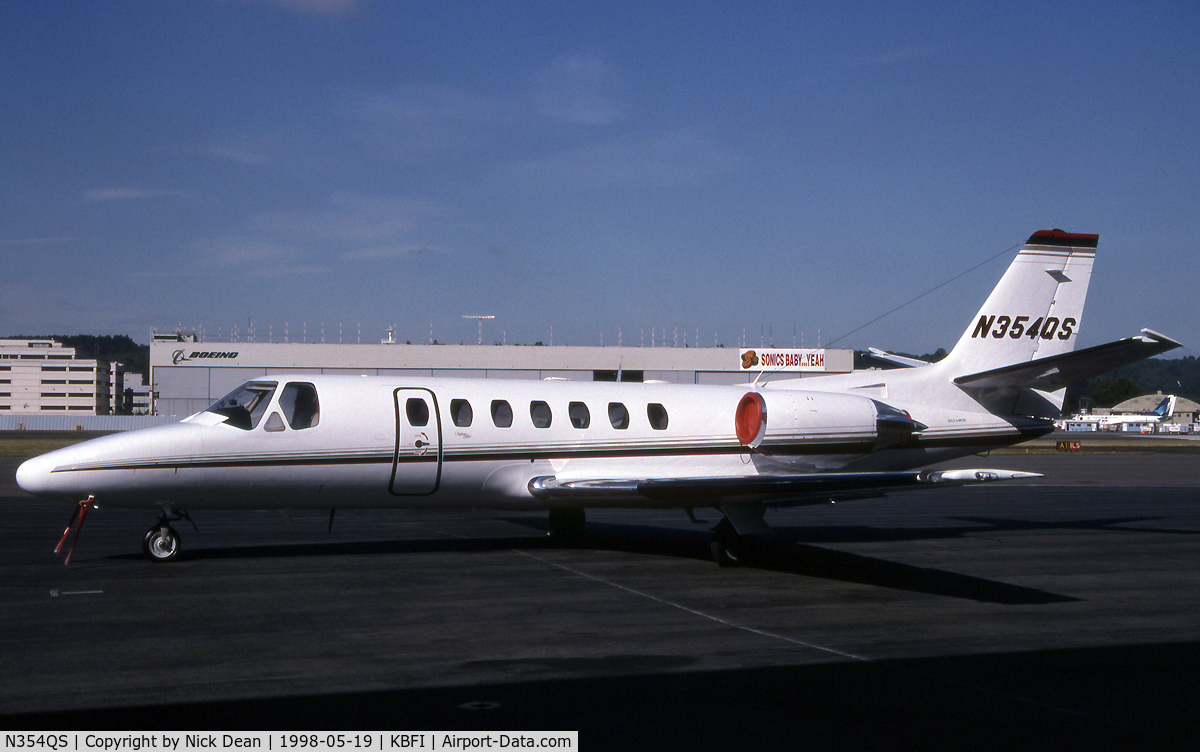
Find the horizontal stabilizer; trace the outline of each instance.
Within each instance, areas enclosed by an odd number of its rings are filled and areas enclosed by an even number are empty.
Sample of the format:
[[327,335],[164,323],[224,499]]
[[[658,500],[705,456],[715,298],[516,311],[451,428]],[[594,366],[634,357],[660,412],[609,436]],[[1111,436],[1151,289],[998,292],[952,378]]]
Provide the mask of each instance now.
[[868,349],[871,356],[885,362],[900,368],[909,368],[930,365],[925,361],[894,354],[872,347]]
[[1003,480],[1040,477],[1037,473],[989,469],[958,469],[891,472],[863,472],[715,477],[559,481],[551,475],[530,480],[529,489],[534,498],[582,504],[615,504],[638,501],[641,506],[648,500],[664,507],[716,506],[725,502],[756,502],[782,506],[821,503],[837,498],[853,498],[867,492],[877,492],[935,486],[949,487]]
[[967,390],[983,390],[1026,387],[1048,392],[1053,392],[1129,364],[1137,362],[1182,346],[1179,342],[1147,329],[1143,329],[1141,335],[1088,348],[954,378],[954,383]]

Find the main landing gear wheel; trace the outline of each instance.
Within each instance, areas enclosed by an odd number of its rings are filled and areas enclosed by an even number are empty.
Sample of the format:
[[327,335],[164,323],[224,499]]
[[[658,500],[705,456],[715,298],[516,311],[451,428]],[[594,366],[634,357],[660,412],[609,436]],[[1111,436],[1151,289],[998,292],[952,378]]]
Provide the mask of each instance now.
[[153,563],[164,563],[174,560],[178,555],[181,549],[181,539],[177,532],[167,524],[159,523],[148,530],[143,540],[143,552]]
[[747,564],[751,554],[751,543],[748,537],[738,534],[727,518],[723,518],[715,529],[710,548],[713,559],[722,567],[739,567]]
[[584,509],[568,508],[550,509],[548,521],[549,528],[548,535],[556,541],[569,543],[577,541],[582,537],[586,520]]

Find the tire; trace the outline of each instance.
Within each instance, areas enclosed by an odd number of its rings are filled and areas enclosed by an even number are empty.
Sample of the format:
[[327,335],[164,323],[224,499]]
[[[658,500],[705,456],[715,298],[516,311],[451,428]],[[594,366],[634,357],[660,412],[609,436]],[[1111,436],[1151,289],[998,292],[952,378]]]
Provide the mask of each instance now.
[[146,532],[143,542],[143,552],[153,563],[165,563],[174,560],[178,555],[181,549],[181,540],[177,532],[168,525],[156,525]]
[[586,521],[586,515],[584,509],[570,508],[559,508],[550,510],[548,520],[549,531],[548,535],[557,541],[572,543],[582,538]]
[[711,556],[719,566],[728,568],[746,566],[750,557],[751,550],[750,542],[746,536],[739,535],[727,519],[723,519],[716,528],[710,547]]

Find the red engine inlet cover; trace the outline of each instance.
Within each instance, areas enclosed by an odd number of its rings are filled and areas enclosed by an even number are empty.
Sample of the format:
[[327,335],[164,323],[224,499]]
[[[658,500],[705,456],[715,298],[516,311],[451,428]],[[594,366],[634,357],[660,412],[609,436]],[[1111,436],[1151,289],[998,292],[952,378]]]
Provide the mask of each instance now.
[[767,412],[765,402],[762,396],[754,391],[744,395],[739,403],[735,413],[735,432],[739,441],[743,446],[756,447],[762,440],[765,433]]

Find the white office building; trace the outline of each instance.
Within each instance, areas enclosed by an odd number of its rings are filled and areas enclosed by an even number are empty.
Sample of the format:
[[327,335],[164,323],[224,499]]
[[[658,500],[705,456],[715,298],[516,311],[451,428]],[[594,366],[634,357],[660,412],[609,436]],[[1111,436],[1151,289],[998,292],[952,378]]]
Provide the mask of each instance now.
[[33,340],[9,339],[0,341],[0,414],[39,414],[108,415],[111,411],[111,366],[105,361],[77,356],[75,349],[51,340]]

